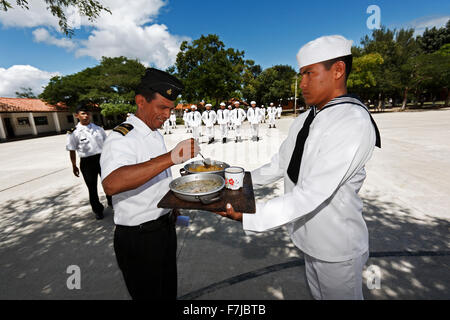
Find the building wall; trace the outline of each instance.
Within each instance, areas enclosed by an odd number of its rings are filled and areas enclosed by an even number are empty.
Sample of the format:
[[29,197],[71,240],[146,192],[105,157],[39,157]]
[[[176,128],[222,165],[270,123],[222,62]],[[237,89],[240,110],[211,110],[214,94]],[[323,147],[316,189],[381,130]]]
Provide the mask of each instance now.
[[[3,126],[5,128],[5,118],[9,118],[15,135],[15,137],[25,136],[33,134],[31,123],[29,121],[29,112],[5,112],[1,114]],[[35,118],[35,123],[38,135],[44,133],[56,132],[56,125],[54,119],[53,112],[33,112],[32,114],[33,118],[40,117],[47,117],[47,124],[38,124]],[[61,133],[64,133],[71,128],[75,127],[78,121],[71,112],[57,112],[57,116],[60,124]],[[102,119],[100,112],[95,112],[97,119],[96,124],[101,125]],[[73,122],[69,122],[68,116],[73,116]],[[93,114],[91,112],[91,121],[94,122]],[[11,138],[6,131],[6,139]]]

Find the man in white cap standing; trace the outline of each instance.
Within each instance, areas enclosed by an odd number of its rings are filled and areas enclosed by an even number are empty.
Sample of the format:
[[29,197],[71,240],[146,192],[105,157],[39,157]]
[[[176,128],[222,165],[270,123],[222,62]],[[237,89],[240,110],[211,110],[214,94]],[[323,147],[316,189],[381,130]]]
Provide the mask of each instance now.
[[260,109],[261,117],[261,123],[266,123],[266,107],[265,109],[264,105],[261,105]]
[[188,117],[189,113],[189,109],[185,109],[183,115],[183,120],[185,128],[187,133],[190,131]]
[[193,138],[198,142],[199,140],[199,133],[201,122],[201,115],[199,111],[197,111],[197,109],[196,105],[192,105],[190,114],[192,114],[190,118],[190,125],[192,129]]
[[172,109],[170,117],[170,121],[172,129],[176,129],[176,116],[173,110]]
[[230,205],[226,211],[218,214],[243,222],[243,227],[246,232],[261,232],[287,225],[293,242],[298,248],[304,252],[306,276],[312,294],[315,299],[363,299],[362,288],[362,270],[369,256],[368,231],[362,214],[363,204],[358,194],[365,178],[365,164],[371,157],[375,146],[381,147],[381,141],[378,129],[367,108],[361,101],[347,93],[346,81],[351,70],[352,61],[351,50],[352,42],[341,36],[324,36],[308,43],[301,48],[297,57],[302,78],[300,83],[305,101],[312,108],[296,118],[289,131],[288,136],[270,163],[252,172],[253,185],[260,187],[284,177],[285,194],[263,203],[257,202],[255,214],[243,214],[235,212]]
[[250,123],[252,140],[260,141],[259,140],[259,132],[260,114],[260,110],[257,106],[256,108],[256,102],[252,100],[250,104],[251,106],[252,107],[247,110],[247,118],[249,122]]
[[280,103],[279,106],[277,108],[277,116],[279,120],[281,118],[282,108],[282,107]]
[[234,130],[234,125],[232,117],[233,106],[232,105],[228,105],[228,130]]
[[239,101],[235,101],[234,103],[234,107],[235,107],[232,111],[231,115],[235,131],[235,143],[239,142],[237,141],[242,141],[241,134],[241,130],[242,122],[246,119],[246,115],[245,111],[241,108],[240,109],[240,105]]
[[270,106],[268,108],[267,113],[268,111],[268,116],[269,128],[276,128],[275,125],[276,112],[276,108],[273,103],[270,103]]
[[219,124],[221,133],[222,141],[222,143],[226,143],[226,139],[228,130],[229,114],[229,110],[225,109],[226,104],[223,101],[220,105],[220,109],[218,110],[217,111],[217,123]]
[[206,109],[203,113],[202,116],[203,123],[205,124],[206,128],[206,135],[208,139],[208,144],[210,144],[215,141],[214,140],[214,124],[216,123],[217,117],[215,110],[211,110],[212,105],[208,103],[208,104],[205,105]]

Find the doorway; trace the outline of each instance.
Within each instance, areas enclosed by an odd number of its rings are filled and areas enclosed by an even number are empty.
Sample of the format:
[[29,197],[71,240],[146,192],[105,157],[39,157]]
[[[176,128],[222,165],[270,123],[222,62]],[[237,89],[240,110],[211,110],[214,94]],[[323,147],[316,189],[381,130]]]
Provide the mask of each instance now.
[[13,127],[11,123],[11,119],[9,118],[3,118],[5,126],[7,137],[7,138],[11,138],[15,137],[15,135]]

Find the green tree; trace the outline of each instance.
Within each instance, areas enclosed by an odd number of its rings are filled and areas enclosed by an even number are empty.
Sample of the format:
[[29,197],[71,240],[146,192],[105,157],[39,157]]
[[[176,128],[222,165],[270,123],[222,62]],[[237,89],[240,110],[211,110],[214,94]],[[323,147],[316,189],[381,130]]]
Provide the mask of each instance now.
[[[77,7],[79,11],[80,15],[87,17],[90,21],[94,21],[99,15],[102,11],[111,12],[108,8],[103,6],[99,1],[95,0],[42,0],[48,5],[46,10],[49,10],[53,16],[57,17],[59,21],[58,22],[62,32],[67,36],[71,37],[75,33],[71,27],[68,23],[64,10],[71,6]],[[13,8],[10,1],[4,0],[0,0],[0,9],[6,12],[9,9]],[[29,0],[16,0],[16,5],[24,9],[28,10]]]
[[277,103],[282,101],[282,99],[286,102],[288,97],[293,97],[294,93],[294,89],[292,85],[295,80],[296,71],[290,66],[286,65],[277,65],[270,68],[265,69],[257,78],[258,84],[259,82],[258,89],[259,93],[258,93],[261,97],[260,103],[268,104],[271,102]]
[[109,58],[103,57],[100,64],[94,67],[85,69],[75,74],[64,76],[58,76],[51,78],[48,84],[44,89],[43,93],[38,97],[52,104],[62,102],[74,109],[78,104],[89,106],[98,106],[105,109],[103,113],[106,115],[113,114],[124,114],[135,110],[134,103],[135,89],[139,83],[142,76],[145,72],[145,68],[138,60],[131,60],[124,57]]
[[32,88],[28,87],[27,88],[21,87],[20,90],[22,91],[16,91],[15,93],[17,98],[37,98],[33,92],[32,93]]
[[[225,44],[221,41],[217,35],[211,35],[203,36],[189,44],[186,40],[181,44],[180,51],[177,56],[175,65],[176,73],[185,86],[182,96],[184,101],[199,101],[204,100],[216,104],[228,98],[241,89],[242,77],[245,68],[244,51],[236,50],[232,48],[225,48]],[[168,70],[174,72],[175,69],[171,68]]]
[[381,70],[380,70],[384,62],[382,56],[378,53],[370,53],[353,59],[352,70],[347,81],[347,85],[348,89],[357,94],[362,98],[366,100],[370,98],[374,93],[374,88],[377,88],[377,80],[376,75],[380,74]]
[[409,59],[420,54],[421,50],[414,37],[414,29],[389,30],[383,27],[372,32],[372,37],[365,36],[362,40],[363,50],[364,54],[379,53],[384,61],[383,67],[374,72],[374,76],[376,84],[375,88],[377,92],[378,107],[383,108],[384,101],[386,97],[392,97],[394,98],[404,96],[404,102],[411,85],[411,74],[406,72],[407,70],[402,67]]
[[440,49],[444,45],[450,43],[450,20],[447,20],[446,26],[438,29],[434,27],[430,29],[426,28],[426,29],[422,35],[417,37],[417,40],[423,52],[428,53],[432,53]]

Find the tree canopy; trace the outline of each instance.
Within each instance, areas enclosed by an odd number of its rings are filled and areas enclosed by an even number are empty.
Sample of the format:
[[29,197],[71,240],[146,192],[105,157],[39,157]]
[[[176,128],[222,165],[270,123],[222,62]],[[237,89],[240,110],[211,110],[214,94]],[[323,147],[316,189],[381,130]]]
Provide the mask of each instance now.
[[105,115],[132,112],[135,110],[134,91],[140,81],[140,79],[145,72],[145,68],[138,60],[131,60],[124,57],[109,58],[103,57],[99,65],[92,68],[87,68],[75,74],[64,76],[56,76],[52,78],[39,97],[45,101],[54,104],[62,102],[74,109],[77,105],[94,106],[98,106],[102,108],[102,113]]

